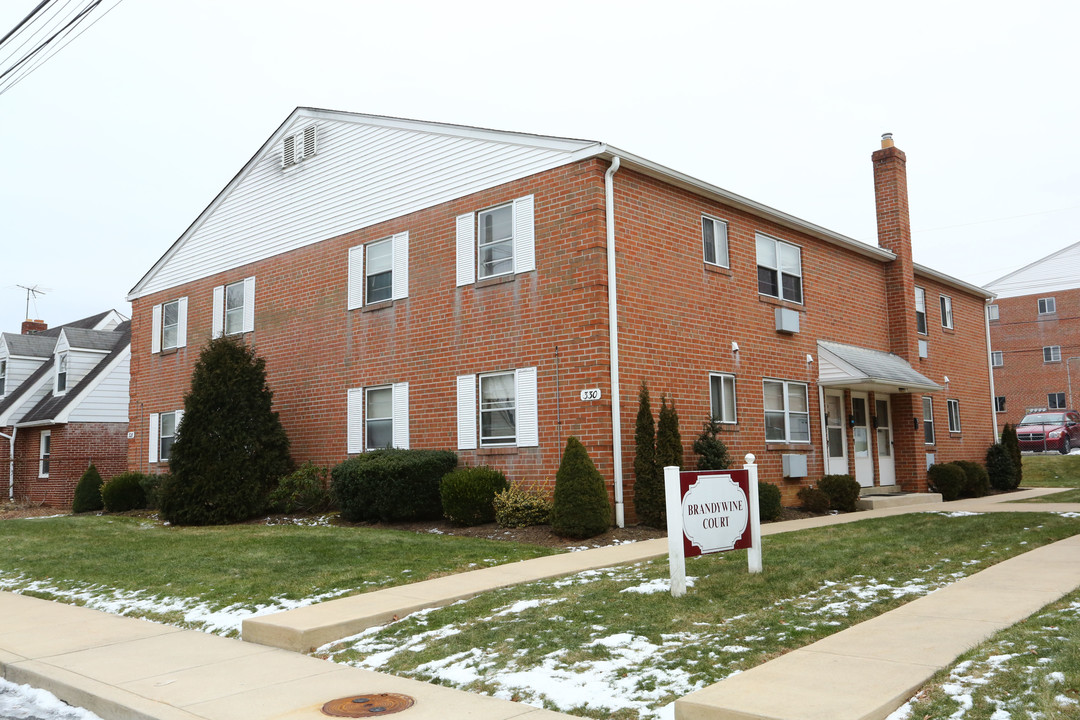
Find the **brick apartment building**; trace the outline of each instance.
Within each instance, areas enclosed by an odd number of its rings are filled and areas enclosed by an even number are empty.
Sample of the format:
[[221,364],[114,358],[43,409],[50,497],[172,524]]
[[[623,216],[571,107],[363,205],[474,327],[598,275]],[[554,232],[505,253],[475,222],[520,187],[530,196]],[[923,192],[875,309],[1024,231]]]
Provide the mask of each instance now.
[[1080,243],[1076,243],[1000,278],[986,287],[997,296],[994,304],[988,306],[996,412],[1001,426],[1008,422],[1016,425],[1028,411],[1074,409],[1080,400]]
[[654,396],[675,400],[686,453],[708,415],[720,416],[733,457],[755,453],[764,479],[777,484],[790,504],[798,488],[829,472],[850,472],[864,485],[925,489],[925,469],[931,460],[981,459],[993,438],[984,290],[912,263],[904,155],[887,139],[873,157],[881,246],[867,245],[599,142],[555,138],[299,107],[129,293],[133,304],[130,468],[161,472],[181,420],[184,393],[201,347],[213,334],[238,334],[266,359],[269,381],[296,459],[331,465],[370,447],[455,448],[465,464],[497,465],[514,481],[550,489],[567,436],[578,435],[607,480],[619,522],[632,512],[634,431],[638,387],[646,379]]
[[127,450],[130,338],[130,324],[115,311],[108,311],[51,329],[41,321],[24,321],[21,333],[0,333],[0,450],[3,458],[5,498],[69,508],[78,479],[92,462],[106,479],[127,469]]

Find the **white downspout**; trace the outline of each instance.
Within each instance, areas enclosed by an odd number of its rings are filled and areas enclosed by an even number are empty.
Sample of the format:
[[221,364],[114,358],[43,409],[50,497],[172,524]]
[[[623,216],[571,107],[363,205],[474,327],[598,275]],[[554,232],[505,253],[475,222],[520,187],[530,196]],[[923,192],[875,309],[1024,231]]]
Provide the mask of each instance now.
[[996,394],[993,371],[992,352],[989,319],[989,313],[988,306],[993,299],[985,300],[984,311],[984,320],[986,337],[987,355],[987,365],[989,373],[990,396],[992,412],[993,428],[994,432],[993,443],[998,443],[1000,439],[997,419],[996,398]]
[[625,526],[625,519],[623,489],[623,472],[621,436],[619,356],[615,239],[615,223],[613,189],[613,176],[620,166],[620,158],[615,156],[605,176],[607,251],[608,308],[611,389],[611,407],[613,442],[614,479],[616,526],[621,528]]
[[9,502],[14,502],[14,497],[13,489],[14,487],[14,473],[13,475],[15,452],[15,438],[18,428],[13,426],[11,436],[0,432],[0,437],[6,438],[9,442]]

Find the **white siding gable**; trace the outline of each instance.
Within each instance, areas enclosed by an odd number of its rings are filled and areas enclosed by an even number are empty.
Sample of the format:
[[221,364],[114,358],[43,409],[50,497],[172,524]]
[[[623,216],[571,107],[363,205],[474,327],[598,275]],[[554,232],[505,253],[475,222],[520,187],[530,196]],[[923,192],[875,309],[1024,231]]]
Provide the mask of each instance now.
[[1045,293],[1080,288],[1080,243],[1076,243],[994,281],[985,286],[987,290],[996,294],[998,298],[1009,298],[1038,293]]
[[98,375],[74,405],[65,412],[67,422],[128,422],[128,415],[130,348],[114,360],[111,366]]
[[[576,161],[596,152],[597,142],[567,140],[325,111],[298,110],[129,294],[132,299],[285,252]],[[281,164],[281,139],[313,123],[318,125],[318,153],[284,170]]]

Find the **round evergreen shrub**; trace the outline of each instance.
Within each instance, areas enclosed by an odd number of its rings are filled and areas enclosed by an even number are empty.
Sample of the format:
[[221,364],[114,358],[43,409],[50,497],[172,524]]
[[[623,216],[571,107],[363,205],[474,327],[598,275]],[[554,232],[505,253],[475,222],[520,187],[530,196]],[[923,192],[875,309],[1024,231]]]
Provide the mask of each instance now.
[[609,530],[611,520],[611,509],[604,481],[585,448],[576,437],[569,437],[556,477],[552,518],[552,530],[557,535],[573,538],[589,538]]
[[282,478],[269,497],[269,508],[271,512],[282,513],[316,513],[325,512],[331,509],[332,503],[328,489],[329,473],[328,468],[308,462],[292,473]]
[[651,402],[647,383],[643,380],[639,393],[639,407],[636,420],[635,435],[634,480],[634,508],[640,523],[654,527],[664,527],[665,496],[662,477],[656,461],[656,439],[655,424],[651,410]]
[[504,474],[495,468],[482,467],[462,467],[448,473],[441,479],[440,492],[443,515],[454,524],[465,526],[473,526],[493,522],[495,518],[494,500],[495,494],[509,489],[509,484]]
[[798,497],[804,510],[817,514],[822,514],[828,512],[830,505],[830,499],[828,495],[820,489],[809,486],[801,488],[798,492]]
[[982,497],[988,494],[990,490],[989,476],[985,468],[977,462],[962,460],[958,460],[951,463],[962,469],[965,474],[965,482],[961,490],[961,497]]
[[931,489],[941,494],[944,501],[952,501],[958,498],[967,481],[966,475],[962,469],[954,464],[944,463],[931,465],[927,472],[928,482]]
[[503,528],[515,528],[549,524],[551,519],[552,507],[552,501],[540,493],[526,490],[516,485],[512,485],[508,488],[494,495],[493,502],[496,522]]
[[160,508],[160,500],[161,488],[166,479],[167,474],[145,474],[141,476],[140,484],[143,489],[146,500],[146,508],[156,510]]
[[697,470],[721,470],[731,468],[731,459],[726,445],[719,437],[722,425],[718,417],[710,417],[704,422],[702,432],[694,442],[692,449],[699,457],[697,465]]
[[758,483],[758,493],[759,515],[761,521],[774,521],[780,519],[782,510],[781,497],[781,492],[778,487],[770,483]]
[[75,488],[72,509],[75,514],[103,510],[104,505],[101,494],[101,489],[103,481],[95,465],[91,463],[81,477]]
[[386,449],[367,452],[342,462],[331,470],[331,495],[343,518],[352,522],[373,521],[427,520],[440,518],[442,514],[440,483],[442,477],[457,466],[458,458],[453,451]]
[[1004,443],[996,443],[988,448],[986,456],[986,469],[991,487],[1000,491],[1007,491],[1016,488],[1019,483],[1015,463],[1011,453]]
[[145,492],[140,481],[145,477],[142,473],[130,471],[116,475],[104,484],[101,489],[101,495],[104,505],[104,509],[109,512],[123,512],[138,509],[145,509],[147,505]]
[[855,512],[856,504],[860,496],[861,489],[857,481],[851,475],[844,475],[825,475],[820,481],[818,486],[829,498],[830,507],[835,510],[846,512]]

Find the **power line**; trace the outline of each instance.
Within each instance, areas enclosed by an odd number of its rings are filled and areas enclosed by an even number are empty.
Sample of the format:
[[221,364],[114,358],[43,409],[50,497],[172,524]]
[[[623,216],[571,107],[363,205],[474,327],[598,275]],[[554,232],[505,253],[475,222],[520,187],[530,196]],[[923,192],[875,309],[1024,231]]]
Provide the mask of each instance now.
[[54,0],[42,0],[27,16],[0,40],[0,46],[2,46],[8,39],[14,35],[47,5]]

